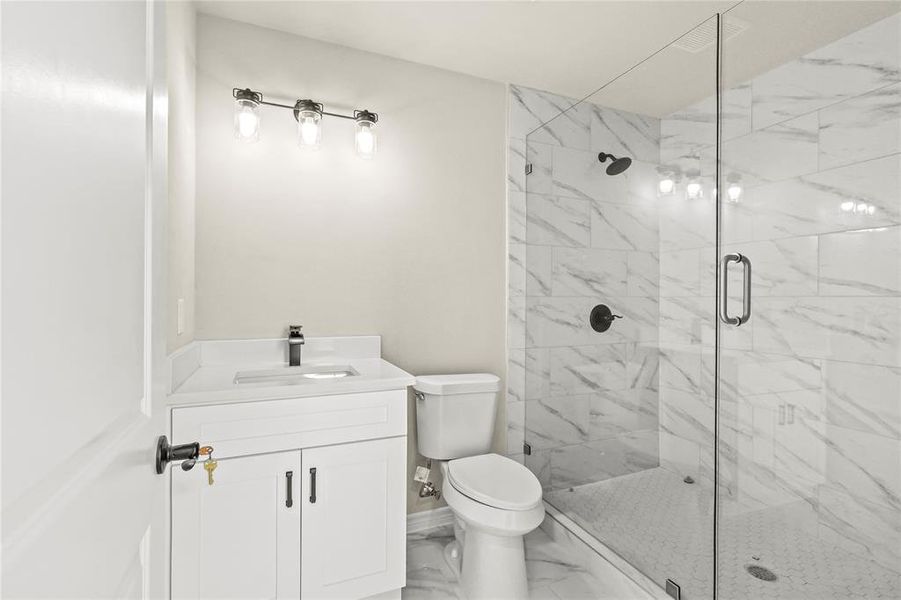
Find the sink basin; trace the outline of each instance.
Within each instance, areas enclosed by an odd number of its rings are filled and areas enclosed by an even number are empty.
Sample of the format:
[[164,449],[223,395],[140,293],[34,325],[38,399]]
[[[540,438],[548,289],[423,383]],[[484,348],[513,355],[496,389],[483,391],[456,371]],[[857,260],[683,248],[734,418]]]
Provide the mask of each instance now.
[[250,384],[271,386],[288,385],[295,385],[326,380],[332,380],[360,375],[357,371],[348,365],[309,365],[296,367],[284,367],[276,369],[252,371],[244,371],[236,373],[234,383],[240,385],[246,385]]

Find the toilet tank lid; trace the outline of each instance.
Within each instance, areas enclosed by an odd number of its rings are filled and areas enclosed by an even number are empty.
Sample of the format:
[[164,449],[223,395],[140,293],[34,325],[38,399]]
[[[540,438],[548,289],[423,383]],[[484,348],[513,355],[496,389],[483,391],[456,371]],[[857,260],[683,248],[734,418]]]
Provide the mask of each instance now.
[[497,392],[500,388],[500,380],[498,376],[487,373],[476,373],[474,374],[430,375],[417,377],[414,387],[417,391],[427,394],[441,395],[488,392]]

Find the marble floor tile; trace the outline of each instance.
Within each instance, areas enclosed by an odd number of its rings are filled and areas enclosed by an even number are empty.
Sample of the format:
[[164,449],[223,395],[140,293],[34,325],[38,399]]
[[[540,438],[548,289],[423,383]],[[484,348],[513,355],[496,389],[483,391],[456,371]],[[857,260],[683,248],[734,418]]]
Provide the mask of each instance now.
[[[526,565],[531,599],[559,600],[573,598],[613,599],[608,593],[610,585],[598,580],[584,568],[574,549],[554,542],[546,533],[539,529],[525,536]],[[448,525],[419,532],[409,533],[407,537],[407,584],[402,593],[403,600],[463,600],[457,576],[447,563],[443,555],[444,548],[453,538],[453,527]]]

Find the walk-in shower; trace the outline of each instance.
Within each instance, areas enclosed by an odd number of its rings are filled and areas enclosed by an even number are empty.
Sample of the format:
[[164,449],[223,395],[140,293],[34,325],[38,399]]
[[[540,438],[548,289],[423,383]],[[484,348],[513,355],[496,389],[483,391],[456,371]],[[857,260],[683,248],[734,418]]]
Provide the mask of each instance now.
[[[649,590],[689,599],[788,599],[901,598],[901,16],[893,3],[746,2],[706,22],[580,101],[520,87],[512,88],[511,129],[508,447],[540,478],[550,510],[608,557],[625,560],[633,577]],[[623,318],[596,329],[590,315],[599,304]],[[629,169],[613,169],[615,157],[631,157]]]

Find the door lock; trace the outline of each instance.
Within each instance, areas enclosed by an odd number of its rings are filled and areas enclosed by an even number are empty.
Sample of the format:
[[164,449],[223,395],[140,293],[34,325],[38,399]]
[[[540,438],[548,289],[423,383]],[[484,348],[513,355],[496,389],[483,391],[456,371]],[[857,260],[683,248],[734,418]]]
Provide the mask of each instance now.
[[183,470],[187,471],[192,469],[196,463],[196,459],[200,456],[200,444],[196,442],[171,446],[166,435],[161,435],[158,439],[156,451],[155,464],[157,474],[163,474],[166,466],[169,462],[182,461],[181,465]]

